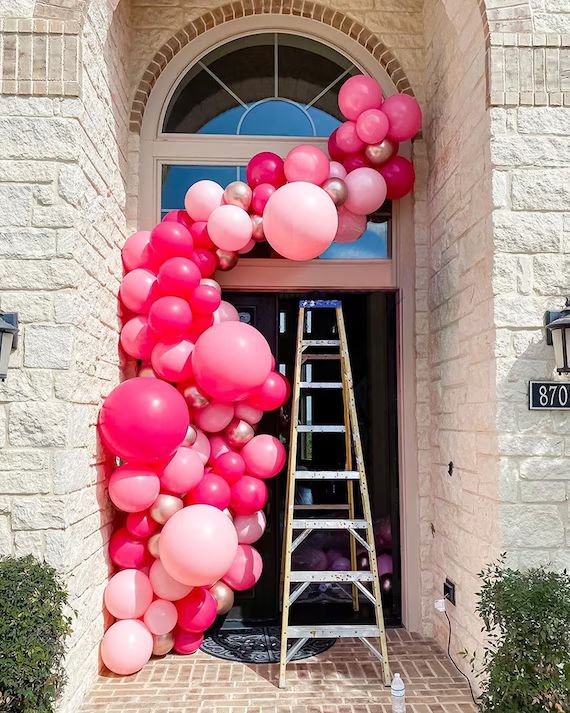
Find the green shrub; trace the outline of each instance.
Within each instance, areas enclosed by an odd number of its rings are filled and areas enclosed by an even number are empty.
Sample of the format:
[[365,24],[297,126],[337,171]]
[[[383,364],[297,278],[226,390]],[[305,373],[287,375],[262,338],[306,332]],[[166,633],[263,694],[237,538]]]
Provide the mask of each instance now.
[[31,556],[17,559],[0,558],[0,710],[12,713],[50,713],[65,681],[62,663],[65,640],[70,631],[71,619],[64,612],[68,599],[66,593],[54,568],[37,561]]
[[482,712],[519,713],[535,713],[539,711],[554,711],[565,713],[570,712],[570,576],[566,573],[551,572],[542,567],[520,572],[506,567],[504,554],[497,564],[490,565],[480,573],[483,583],[479,596],[477,610],[483,621],[488,640],[483,656],[481,708]]

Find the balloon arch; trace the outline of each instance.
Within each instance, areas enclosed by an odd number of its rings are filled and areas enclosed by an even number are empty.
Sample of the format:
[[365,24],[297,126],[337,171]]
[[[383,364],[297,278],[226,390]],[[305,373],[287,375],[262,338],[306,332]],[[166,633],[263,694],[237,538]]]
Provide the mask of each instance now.
[[300,144],[283,159],[269,151],[255,155],[247,165],[246,178],[223,187],[209,180],[196,182],[186,193],[185,210],[173,210],[151,231],[139,231],[127,239],[122,252],[125,275],[118,294],[126,315],[119,342],[127,355],[142,362],[137,376],[120,384],[107,397],[100,412],[99,429],[104,446],[123,463],[109,477],[109,496],[123,516],[109,543],[109,556],[118,570],[109,581],[104,596],[106,609],[116,620],[103,635],[101,659],[112,672],[125,676],[140,670],[153,654],[191,654],[201,646],[204,631],[233,606],[234,592],[251,588],[261,575],[263,562],[253,544],[263,535],[266,523],[263,509],[269,496],[265,480],[278,475],[287,460],[284,446],[275,436],[255,433],[263,412],[281,407],[290,396],[289,382],[277,371],[267,340],[253,327],[240,322],[236,309],[222,298],[220,286],[212,277],[217,269],[229,270],[260,241],[267,240],[274,251],[291,260],[309,260],[323,253],[332,243],[358,240],[366,228],[367,215],[377,210],[386,199],[397,200],[413,190],[413,164],[398,154],[399,142],[411,139],[421,129],[421,109],[414,98],[400,93],[384,99],[377,81],[359,74],[347,80],[339,91],[339,107],[347,120],[332,133],[327,144],[330,157],[316,147]]

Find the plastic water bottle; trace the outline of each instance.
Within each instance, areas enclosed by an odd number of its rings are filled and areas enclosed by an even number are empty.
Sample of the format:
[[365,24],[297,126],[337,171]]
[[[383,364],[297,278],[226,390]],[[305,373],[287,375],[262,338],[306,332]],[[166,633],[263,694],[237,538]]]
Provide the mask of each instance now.
[[405,700],[405,685],[399,673],[395,673],[391,685],[392,713],[405,713],[406,709]]

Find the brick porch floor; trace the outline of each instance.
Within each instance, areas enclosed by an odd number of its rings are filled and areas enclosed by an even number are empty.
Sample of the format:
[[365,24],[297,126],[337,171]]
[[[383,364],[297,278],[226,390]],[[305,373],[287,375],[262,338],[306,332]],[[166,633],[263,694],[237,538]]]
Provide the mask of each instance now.
[[[223,661],[200,652],[190,657],[169,656],[154,660],[135,676],[123,679],[105,671],[97,680],[80,712],[87,713],[120,711],[124,713],[291,713],[391,713],[389,689],[382,687],[378,663],[360,642],[348,639],[339,641],[324,654],[289,665],[288,689],[282,691],[276,687],[277,665],[253,665]],[[447,657],[433,641],[422,639],[403,630],[388,630],[392,670],[401,672],[406,684],[407,713],[464,713],[475,711],[465,681],[457,672]]]

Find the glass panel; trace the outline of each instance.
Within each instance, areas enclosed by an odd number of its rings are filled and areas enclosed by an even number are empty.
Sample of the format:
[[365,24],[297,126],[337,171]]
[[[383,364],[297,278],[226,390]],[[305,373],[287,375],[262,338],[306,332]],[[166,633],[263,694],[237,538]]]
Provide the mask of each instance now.
[[320,259],[341,259],[345,260],[362,259],[380,259],[389,257],[388,249],[389,237],[389,222],[377,223],[369,221],[365,233],[357,240],[350,243],[333,243],[320,257]]

